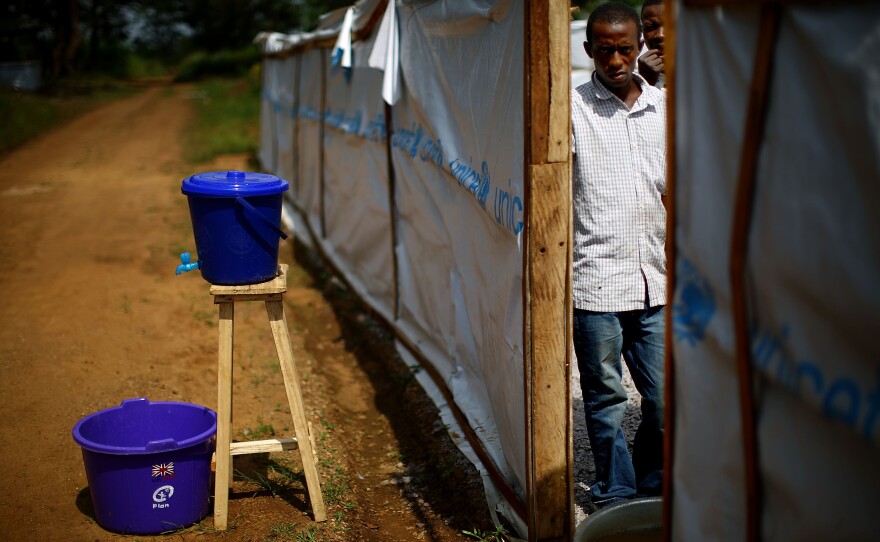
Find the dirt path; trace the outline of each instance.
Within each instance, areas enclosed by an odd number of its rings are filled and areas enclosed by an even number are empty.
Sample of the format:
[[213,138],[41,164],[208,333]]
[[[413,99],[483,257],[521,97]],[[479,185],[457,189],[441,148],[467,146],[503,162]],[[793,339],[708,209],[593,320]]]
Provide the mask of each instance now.
[[[197,167],[181,162],[179,140],[190,117],[187,88],[154,88],[98,109],[0,159],[0,383],[0,458],[6,469],[0,483],[0,538],[7,540],[115,540],[123,537],[107,532],[95,523],[79,448],[71,438],[71,428],[79,418],[132,397],[193,402],[216,408],[216,313],[205,283],[196,273],[175,277],[178,252],[194,249],[185,197],[179,193],[180,179],[197,171],[246,168],[245,156],[228,157]],[[172,539],[273,540],[467,540],[460,530],[488,526],[474,471],[450,446],[432,408],[424,402],[411,378],[395,362],[383,334],[331,281],[315,279],[292,261],[292,248],[281,246],[282,260],[292,264],[290,290],[285,299],[309,417],[316,430],[320,473],[331,520],[316,527],[309,518],[297,452],[235,464],[251,480],[237,480],[230,501],[230,532],[213,533],[211,517]],[[234,434],[242,438],[263,434],[289,435],[292,429],[265,311],[257,303],[236,310]],[[273,483],[254,484],[264,475]]]

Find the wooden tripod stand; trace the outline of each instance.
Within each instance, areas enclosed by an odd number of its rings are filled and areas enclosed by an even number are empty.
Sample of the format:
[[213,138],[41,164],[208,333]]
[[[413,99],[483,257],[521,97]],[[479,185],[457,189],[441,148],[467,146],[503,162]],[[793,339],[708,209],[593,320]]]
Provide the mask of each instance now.
[[[217,421],[214,526],[217,531],[227,529],[229,489],[232,472],[231,465],[232,455],[283,451],[299,448],[308,492],[315,521],[322,522],[326,520],[326,513],[316,467],[313,446],[309,433],[283,305],[282,297],[286,289],[287,265],[282,263],[278,277],[263,283],[237,286],[211,285],[210,292],[219,308],[218,414]],[[264,301],[278,356],[294,426],[295,438],[285,438],[232,443],[231,434],[234,303],[242,301]]]

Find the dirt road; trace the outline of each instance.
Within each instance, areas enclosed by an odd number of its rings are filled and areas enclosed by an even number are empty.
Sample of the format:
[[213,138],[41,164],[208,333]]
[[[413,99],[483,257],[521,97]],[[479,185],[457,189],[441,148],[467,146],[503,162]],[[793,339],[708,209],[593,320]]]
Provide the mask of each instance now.
[[[0,480],[0,538],[7,540],[120,540],[95,523],[79,448],[71,438],[71,428],[81,417],[133,397],[191,402],[216,408],[217,315],[206,284],[196,273],[174,276],[179,252],[194,249],[185,197],[180,194],[180,179],[198,171],[246,168],[246,157],[234,156],[195,166],[181,161],[179,140],[190,115],[188,88],[152,88],[92,112],[0,159],[0,292],[0,456],[5,471]],[[236,480],[230,500],[230,532],[213,533],[211,518],[172,537],[176,540],[368,540],[467,540],[461,529],[487,528],[485,509],[473,469],[456,454],[411,379],[396,366],[381,333],[331,282],[318,280],[293,262],[291,246],[281,245],[282,260],[292,264],[287,311],[309,419],[317,431],[319,470],[331,520],[313,525],[299,476],[298,453],[234,465],[249,478]],[[264,309],[255,303],[236,310],[234,435],[242,439],[262,434],[290,435],[292,427]],[[269,483],[253,483],[267,467],[290,466],[292,476]]]

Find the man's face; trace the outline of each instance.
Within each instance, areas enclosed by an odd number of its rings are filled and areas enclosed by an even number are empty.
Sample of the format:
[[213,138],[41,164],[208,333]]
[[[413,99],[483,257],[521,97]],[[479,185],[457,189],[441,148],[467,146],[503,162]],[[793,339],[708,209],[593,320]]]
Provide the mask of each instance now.
[[663,5],[651,5],[644,8],[642,15],[643,32],[645,41],[649,49],[657,49],[662,53],[664,49],[663,14]]
[[623,23],[609,23],[596,21],[592,28],[592,37],[593,41],[584,43],[587,54],[593,59],[596,71],[601,82],[609,89],[625,88],[632,83],[632,75],[642,43],[639,38],[637,24],[633,21],[627,21]]

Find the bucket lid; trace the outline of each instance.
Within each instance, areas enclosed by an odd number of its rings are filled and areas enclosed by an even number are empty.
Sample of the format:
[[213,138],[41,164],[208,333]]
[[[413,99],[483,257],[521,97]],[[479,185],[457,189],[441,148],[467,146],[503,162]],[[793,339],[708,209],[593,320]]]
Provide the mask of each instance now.
[[201,173],[194,175],[183,180],[181,189],[183,194],[208,197],[237,197],[260,196],[279,194],[289,189],[289,182],[272,175],[252,172],[232,171],[218,171]]

